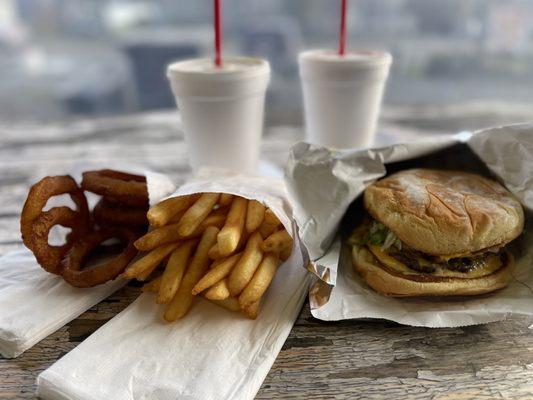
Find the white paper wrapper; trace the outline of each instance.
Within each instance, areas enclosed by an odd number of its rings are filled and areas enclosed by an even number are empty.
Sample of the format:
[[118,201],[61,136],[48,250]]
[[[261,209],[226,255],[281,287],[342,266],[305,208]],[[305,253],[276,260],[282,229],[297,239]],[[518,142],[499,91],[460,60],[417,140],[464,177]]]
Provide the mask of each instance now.
[[[46,272],[38,265],[32,253],[26,249],[21,251],[10,253],[0,258],[0,353],[5,357],[11,358],[16,357],[90,308],[104,299],[123,286],[127,282],[119,278],[97,287],[83,289],[73,288],[60,277]],[[175,188],[171,181],[163,175],[144,171],[137,168],[125,167],[116,167],[121,170],[147,175],[148,189],[151,202],[155,202],[172,192]],[[102,168],[94,165],[84,165],[73,166],[72,175],[79,181],[81,177],[79,171]]]
[[[291,329],[307,293],[310,275],[302,268],[303,258],[298,239],[291,258],[280,267],[268,291],[257,320],[248,320],[241,315],[218,307],[201,298],[196,299],[194,306],[182,320],[169,324],[164,322],[162,316],[164,307],[155,304],[155,295],[144,294],[124,311],[105,325],[76,348],[45,371],[38,378],[38,395],[44,399],[160,399],[216,400],[233,399],[251,399],[255,396]],[[278,216],[291,235],[296,231],[287,201],[283,180],[279,179],[230,175],[213,178],[212,172],[204,170],[190,183],[184,185],[172,196],[200,192],[225,192],[259,200],[268,205]]]
[[311,312],[314,316],[323,320],[338,320],[358,318],[382,318],[413,326],[438,327],[450,327],[479,324],[501,320],[511,314],[533,315],[533,233],[530,226],[526,221],[526,233],[519,240],[521,247],[513,280],[508,287],[491,295],[457,299],[406,299],[385,297],[375,292],[363,283],[352,267],[350,251],[343,243],[340,232],[350,228],[344,217],[350,205],[354,203],[352,213],[363,211],[355,201],[368,185],[392,171],[416,167],[432,167],[464,170],[488,175],[492,174],[517,196],[529,213],[533,208],[533,126],[523,124],[489,129],[472,134],[465,133],[432,141],[415,142],[368,150],[336,152],[302,143],[297,144],[293,149],[286,170],[286,181],[303,245],[307,247],[311,260],[307,268],[316,275],[316,280],[310,291]]

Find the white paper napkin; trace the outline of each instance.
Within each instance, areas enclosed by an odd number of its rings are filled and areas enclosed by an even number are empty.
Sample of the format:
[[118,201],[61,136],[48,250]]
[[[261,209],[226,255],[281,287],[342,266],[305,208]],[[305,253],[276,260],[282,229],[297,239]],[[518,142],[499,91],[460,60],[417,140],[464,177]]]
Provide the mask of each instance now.
[[[316,278],[310,291],[311,315],[323,320],[338,320],[358,318],[382,318],[413,326],[438,327],[453,327],[486,323],[501,320],[512,314],[533,315],[533,228],[529,222],[533,206],[533,182],[531,175],[533,164],[533,124],[520,124],[511,126],[488,129],[473,134],[465,132],[451,137],[405,143],[374,149],[338,152],[300,142],[293,148],[286,170],[286,179],[302,241],[308,250],[312,261],[309,265]],[[515,271],[509,286],[492,294],[468,298],[428,299],[384,297],[370,289],[354,271],[348,247],[340,244],[339,231],[348,208],[369,184],[382,177],[393,166],[399,169],[418,167],[450,168],[487,173],[487,168],[521,201],[527,211],[526,234],[516,241],[520,244]]]
[[112,281],[94,288],[86,289],[77,289],[69,285],[60,277],[47,273],[36,262],[32,253],[28,249],[10,253],[0,258],[0,352],[4,357],[11,358],[16,357],[26,350],[111,294],[123,286],[126,282],[122,280]]
[[192,310],[180,321],[168,325],[162,318],[162,308],[155,303],[154,294],[144,294],[125,310],[105,325],[38,377],[38,394],[42,399],[97,400],[155,399],[162,400],[179,399],[196,400],[253,399],[276,358],[298,315],[307,293],[309,276],[299,264],[296,256],[280,267],[271,287],[262,310],[256,320],[247,320],[239,314],[227,311],[199,298]]
[[[163,322],[162,314],[163,307],[156,305],[153,294],[144,294],[129,307],[105,325],[76,348],[38,376],[38,395],[45,399],[178,399],[197,400],[252,399],[256,394],[288,335],[306,297],[310,276],[302,266],[306,253],[301,250],[297,236],[290,260],[281,265],[268,291],[257,320],[247,320],[242,315],[224,310],[202,299],[196,299],[196,303],[184,318],[170,324]],[[197,175],[195,180],[181,187],[174,195],[203,191],[228,192],[263,201],[276,213],[291,235],[295,235],[296,229],[286,197],[285,187],[281,179],[224,174],[219,171],[204,170]]]
[[[90,308],[104,299],[123,286],[127,282],[120,279],[92,288],[81,289],[72,287],[59,277],[43,270],[37,263],[31,252],[27,250],[23,250],[10,253],[0,258],[0,354],[8,358],[16,357]],[[175,187],[169,179],[163,175],[141,171],[147,177],[150,199],[152,203],[173,191]],[[132,171],[132,168],[121,168],[126,171]],[[78,165],[73,170],[80,170]],[[133,172],[140,171],[136,168]]]

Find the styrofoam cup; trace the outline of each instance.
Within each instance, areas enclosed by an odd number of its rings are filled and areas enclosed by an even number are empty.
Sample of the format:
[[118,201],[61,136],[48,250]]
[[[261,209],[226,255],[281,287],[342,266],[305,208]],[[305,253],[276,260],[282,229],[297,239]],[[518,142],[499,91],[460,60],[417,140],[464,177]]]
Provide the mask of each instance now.
[[255,169],[258,160],[263,124],[265,94],[270,78],[270,68],[268,62],[259,58],[236,57],[225,59],[222,67],[216,67],[211,59],[196,59],[177,62],[168,66],[167,73],[180,112],[192,167],[196,169],[204,166],[217,167],[239,171]]
[[370,51],[366,52],[350,52],[341,56],[330,50],[311,50],[300,53],[299,58],[299,68],[303,91],[306,128],[306,138],[308,142],[334,148],[344,148],[365,147],[371,145],[375,136],[376,126],[380,110],[385,85],[393,57],[387,52]]

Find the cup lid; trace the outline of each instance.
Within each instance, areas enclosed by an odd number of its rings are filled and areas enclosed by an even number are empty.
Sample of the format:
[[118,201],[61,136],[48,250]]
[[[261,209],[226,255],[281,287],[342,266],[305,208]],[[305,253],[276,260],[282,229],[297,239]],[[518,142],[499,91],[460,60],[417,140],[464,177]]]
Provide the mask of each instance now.
[[310,50],[301,52],[299,56],[300,62],[336,65],[340,67],[355,68],[373,68],[381,66],[388,65],[392,62],[392,58],[391,54],[385,51],[368,50],[356,51],[348,51],[343,55],[339,55],[336,51],[325,49],[320,49],[316,50]]
[[212,59],[208,58],[193,59],[180,61],[170,64],[167,68],[167,76],[170,78],[181,78],[193,80],[212,81],[228,81],[248,79],[270,74],[270,67],[267,61],[259,58],[247,57],[230,57],[223,60],[223,66],[217,67]]

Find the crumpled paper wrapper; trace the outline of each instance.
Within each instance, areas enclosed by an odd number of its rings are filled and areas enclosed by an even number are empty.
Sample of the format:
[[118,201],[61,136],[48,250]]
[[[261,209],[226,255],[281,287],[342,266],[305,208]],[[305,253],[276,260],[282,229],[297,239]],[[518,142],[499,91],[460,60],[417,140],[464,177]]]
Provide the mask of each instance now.
[[[184,318],[172,323],[163,322],[164,307],[155,303],[155,294],[143,293],[135,302],[38,377],[38,395],[44,399],[101,399],[106,398],[118,400],[135,399],[178,399],[199,400],[250,399],[254,397],[275,360],[299,313],[308,291],[310,276],[301,266],[306,255],[300,248],[300,243],[296,238],[292,256],[281,265],[265,297],[257,320],[248,320],[238,313],[228,311],[197,297],[192,308]],[[275,212],[290,234],[295,238],[296,227],[291,217],[292,211],[287,201],[283,179],[223,174],[219,171],[203,170],[191,182],[184,185],[169,197],[200,192],[224,192],[262,201]]]
[[[125,285],[127,281],[119,278],[93,288],[75,288],[66,283],[62,278],[44,271],[37,263],[32,253],[26,249],[9,253],[0,258],[0,354],[7,358],[14,358],[28,349]],[[117,165],[113,168],[124,171],[146,175],[150,200],[153,203],[175,190],[175,186],[166,176],[134,167]],[[70,173],[79,183],[81,180],[81,171],[105,168],[101,165],[89,164],[79,164],[62,173]],[[58,197],[50,200],[49,204],[53,206],[60,205],[62,200]],[[97,196],[88,196],[90,205],[96,201]],[[58,240],[52,229],[50,237],[50,241]],[[35,182],[43,177],[36,177]]]
[[[465,132],[452,137],[393,145],[381,148],[362,150],[334,151],[304,143],[297,144],[292,150],[286,170],[287,187],[303,245],[307,248],[311,261],[306,267],[316,276],[309,294],[312,315],[323,320],[339,320],[359,318],[375,318],[392,320],[405,325],[432,327],[453,327],[486,323],[501,320],[512,314],[533,315],[533,230],[528,222],[533,205],[533,124],[519,124],[510,126],[488,129],[474,133]],[[526,210],[526,232],[514,243],[518,250],[517,265],[511,282],[508,287],[492,294],[467,298],[418,299],[414,298],[389,298],[376,293],[366,285],[352,267],[350,250],[343,240],[354,226],[349,217],[363,212],[360,196],[368,185],[389,173],[417,167],[464,170],[494,177],[506,186],[522,203]]]

